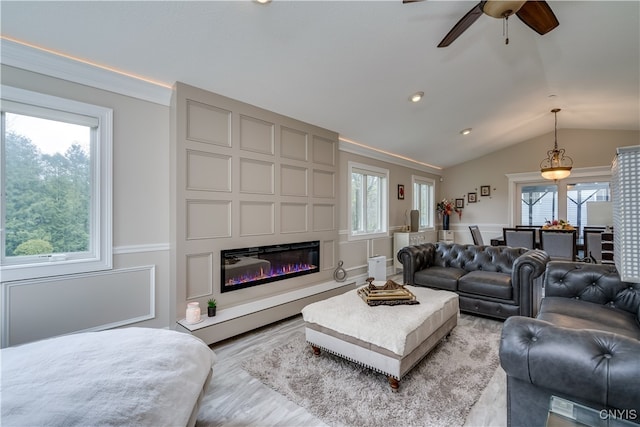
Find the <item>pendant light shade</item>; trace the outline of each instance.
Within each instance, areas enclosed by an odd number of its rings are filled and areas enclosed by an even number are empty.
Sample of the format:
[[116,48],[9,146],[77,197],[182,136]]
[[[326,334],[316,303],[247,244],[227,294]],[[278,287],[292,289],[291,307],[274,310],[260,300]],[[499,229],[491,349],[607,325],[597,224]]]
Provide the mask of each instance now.
[[572,159],[568,156],[565,155],[565,149],[558,149],[557,136],[557,113],[562,110],[558,109],[554,109],[550,111],[555,115],[554,149],[547,152],[547,157],[540,163],[541,174],[543,178],[551,180],[557,180],[566,178],[570,175],[573,163]]

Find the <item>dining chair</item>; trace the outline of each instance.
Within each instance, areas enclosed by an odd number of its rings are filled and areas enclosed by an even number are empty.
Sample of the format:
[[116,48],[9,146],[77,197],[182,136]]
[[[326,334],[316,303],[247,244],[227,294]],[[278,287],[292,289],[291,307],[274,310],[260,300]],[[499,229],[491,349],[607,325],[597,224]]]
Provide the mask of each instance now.
[[535,246],[537,249],[540,245],[540,230],[542,227],[542,225],[515,225],[516,230],[517,229],[534,229],[536,230],[535,237]]
[[484,246],[483,239],[481,234],[477,225],[468,226],[471,233],[473,239],[474,245],[477,245]]
[[512,228],[503,228],[503,237],[506,245],[512,247],[522,247],[530,249],[534,249],[536,240],[535,236],[536,234],[536,229]]
[[576,230],[543,230],[540,231],[541,235],[541,249],[547,253],[552,260],[560,260],[575,261],[577,252],[576,241]]
[[604,228],[591,228],[585,227],[583,233],[584,257],[585,260],[588,260],[593,263],[602,263],[602,233],[604,232]]

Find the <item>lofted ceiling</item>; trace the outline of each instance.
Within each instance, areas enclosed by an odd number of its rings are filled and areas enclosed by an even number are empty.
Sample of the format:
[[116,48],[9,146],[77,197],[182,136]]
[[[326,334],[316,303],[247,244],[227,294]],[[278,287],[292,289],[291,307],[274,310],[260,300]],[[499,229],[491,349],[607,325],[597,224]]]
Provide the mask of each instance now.
[[[172,85],[176,80],[339,132],[342,138],[439,167],[449,167],[554,130],[553,107],[563,108],[558,115],[558,128],[640,130],[640,3],[636,1],[548,1],[561,26],[541,37],[513,15],[508,26],[510,43],[505,46],[502,20],[483,15],[448,48],[436,48],[443,37],[477,2],[428,0],[405,5],[400,1],[275,1],[264,6],[252,1],[129,1],[14,2],[3,0],[0,4],[2,35]],[[420,103],[411,103],[408,97],[419,90],[426,94]],[[459,134],[465,127],[474,129],[468,136]]]

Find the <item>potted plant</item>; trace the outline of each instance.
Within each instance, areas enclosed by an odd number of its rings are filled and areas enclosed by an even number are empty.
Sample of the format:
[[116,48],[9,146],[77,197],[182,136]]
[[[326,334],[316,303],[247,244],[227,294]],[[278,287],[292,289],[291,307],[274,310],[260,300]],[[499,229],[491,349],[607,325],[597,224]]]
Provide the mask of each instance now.
[[212,317],[216,315],[216,309],[217,303],[215,299],[209,299],[207,305],[208,303],[208,308],[207,306],[208,312],[208,317]]

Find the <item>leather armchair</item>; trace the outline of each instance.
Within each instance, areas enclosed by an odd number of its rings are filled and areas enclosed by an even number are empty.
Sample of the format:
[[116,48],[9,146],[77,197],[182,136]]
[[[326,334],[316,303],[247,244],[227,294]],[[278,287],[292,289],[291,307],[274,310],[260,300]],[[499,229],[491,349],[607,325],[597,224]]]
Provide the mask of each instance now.
[[640,423],[640,284],[621,282],[613,266],[553,261],[548,263],[545,278],[545,295],[537,318],[511,317],[504,322],[500,347],[501,364],[507,375],[508,426],[539,426],[545,424],[551,395],[555,395],[597,410],[611,410],[633,422]]

